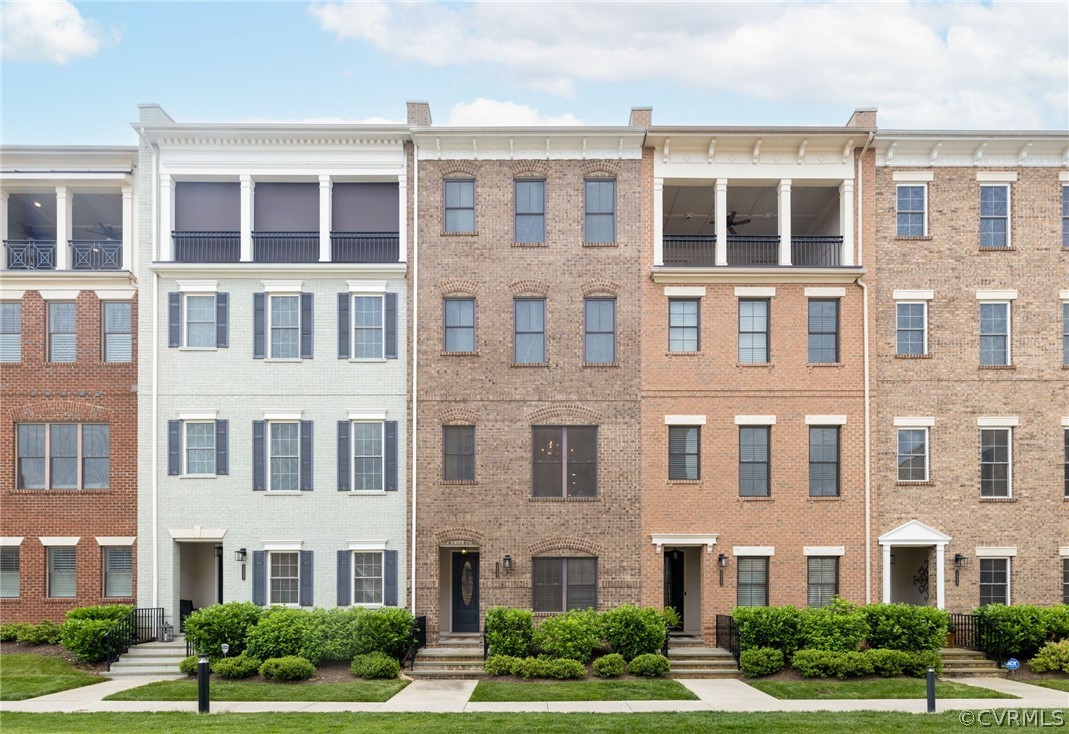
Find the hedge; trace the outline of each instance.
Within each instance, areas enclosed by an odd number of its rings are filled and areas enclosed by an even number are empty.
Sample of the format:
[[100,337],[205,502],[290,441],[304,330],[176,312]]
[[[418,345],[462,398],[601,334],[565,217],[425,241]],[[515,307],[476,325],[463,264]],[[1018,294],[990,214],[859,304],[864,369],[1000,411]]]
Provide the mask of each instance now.
[[496,606],[487,610],[485,620],[485,630],[490,655],[501,655],[517,657],[525,657],[530,655],[534,637],[533,614],[530,610],[513,609],[502,606]]
[[[67,612],[66,619],[61,628],[61,644],[82,662],[93,663],[103,660],[107,657],[107,649],[104,636],[116,623],[132,611],[132,605],[99,605],[72,609]],[[44,625],[49,623],[42,623],[38,628]]]
[[1031,658],[1050,638],[1049,626],[1052,616],[1048,608],[1031,605],[1006,606],[999,604],[984,605],[976,610],[976,615],[987,624],[992,634],[988,641],[990,649],[984,651],[1002,660],[1012,656],[1024,659]]
[[822,608],[806,610],[801,616],[799,627],[799,640],[801,648],[843,652],[858,651],[870,629],[864,612],[849,601],[835,597],[832,603]]
[[667,634],[665,617],[662,611],[650,607],[642,608],[626,604],[601,614],[602,635],[615,653],[619,653],[628,662],[639,655],[658,652],[663,648]]
[[576,660],[564,658],[555,659],[551,658],[537,658],[529,656],[524,658],[501,655],[489,657],[484,664],[484,669],[490,676],[513,675],[525,679],[538,678],[573,679],[586,677],[586,667]]
[[278,658],[299,657],[304,658],[314,666],[322,659],[325,647],[322,627],[309,610],[284,607],[272,607],[265,612],[258,623],[248,632],[247,650],[250,655],[265,661]]
[[835,677],[841,679],[876,673],[887,677],[904,674],[916,677],[924,677],[929,666],[935,668],[937,675],[942,669],[942,662],[937,651],[910,652],[879,649],[860,651],[842,652],[807,649],[797,651],[792,659],[792,666],[804,677]]
[[354,657],[350,667],[352,675],[365,679],[396,679],[400,672],[400,665],[397,660],[381,652],[374,652]]
[[1058,642],[1050,642],[1043,646],[1028,664],[1034,673],[1061,672],[1069,674],[1069,639],[1065,639]]
[[212,605],[195,611],[186,617],[184,624],[187,640],[193,645],[193,649],[203,652],[212,658],[222,657],[221,645],[225,643],[229,645],[229,654],[236,655],[246,651],[249,630],[257,624],[264,612],[263,608],[250,602],[232,602]]
[[564,658],[574,660],[584,664],[589,661],[595,649],[600,646],[601,636],[599,615],[592,610],[576,610],[544,619],[534,633],[534,645],[546,656],[554,658]]
[[629,663],[627,669],[629,673],[640,676],[649,677],[661,677],[667,675],[671,668],[670,661],[662,655],[658,654],[644,654],[636,657]]
[[867,639],[870,647],[907,651],[938,650],[945,645],[949,621],[948,613],[937,608],[896,603],[894,604],[871,604],[861,608],[867,620],[869,629]]
[[617,677],[623,674],[625,670],[625,661],[623,656],[617,653],[612,653],[596,659],[593,664],[593,670],[596,675],[604,678]]
[[759,677],[773,674],[779,672],[784,666],[785,662],[783,654],[780,650],[772,648],[752,648],[741,652],[739,659],[739,668],[747,677]]
[[357,614],[356,639],[353,647],[355,654],[366,654],[379,651],[399,661],[404,656],[415,639],[415,617],[405,608],[383,607],[375,610],[362,610]]
[[745,650],[762,647],[778,649],[788,658],[799,648],[799,630],[804,612],[792,606],[771,607],[767,605],[757,607],[736,607],[733,611],[733,616],[737,625],[740,650]]
[[242,679],[256,675],[263,662],[260,660],[243,653],[236,656],[219,659],[211,663],[210,669],[212,673],[227,679]]
[[315,666],[308,660],[299,656],[284,656],[265,660],[259,670],[260,675],[266,679],[278,681],[288,681],[305,680],[315,675]]

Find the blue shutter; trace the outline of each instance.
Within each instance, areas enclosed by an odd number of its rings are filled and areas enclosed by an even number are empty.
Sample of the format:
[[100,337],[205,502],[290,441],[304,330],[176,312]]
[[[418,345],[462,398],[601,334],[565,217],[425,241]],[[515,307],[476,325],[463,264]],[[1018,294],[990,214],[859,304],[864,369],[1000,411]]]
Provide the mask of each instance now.
[[171,348],[176,348],[181,346],[182,294],[179,292],[170,292],[168,295],[168,346]]
[[215,422],[216,440],[215,448],[216,456],[216,475],[228,475],[229,471],[228,466],[228,420],[218,420]]
[[301,310],[300,319],[300,355],[302,359],[309,359],[313,358],[313,293],[302,293],[300,299]]
[[397,325],[397,293],[386,293],[384,301],[384,325],[385,329],[384,342],[384,356],[388,359],[396,359],[398,355],[397,336],[398,332]]
[[168,475],[179,475],[181,472],[181,420],[168,420]]
[[299,606],[309,607],[313,605],[313,551],[300,551],[299,556],[300,567],[299,572],[300,576],[299,583]]
[[299,489],[303,491],[311,491],[313,487],[313,421],[300,421]]
[[350,476],[350,425],[349,421],[339,421],[337,425],[337,489],[340,491],[347,491],[351,489]]
[[398,487],[398,421],[386,421],[384,425],[384,490],[389,491],[397,491]]
[[229,302],[228,293],[216,293],[216,344],[217,348],[228,348],[228,306]]
[[385,550],[383,561],[384,587],[383,603],[387,606],[397,606],[398,602],[398,551],[394,550]]
[[266,598],[266,551],[252,551],[252,599],[253,603],[259,606],[265,606],[267,601]]
[[349,606],[351,603],[351,552],[347,550],[339,550],[337,553],[337,606]]
[[253,490],[260,491],[266,491],[265,460],[265,421],[253,421],[252,441],[253,455]]
[[338,359],[348,359],[350,356],[350,297],[348,293],[338,293]]
[[261,293],[257,293],[253,295],[254,300],[253,311],[253,356],[256,360],[265,358],[266,351],[265,328],[265,294]]

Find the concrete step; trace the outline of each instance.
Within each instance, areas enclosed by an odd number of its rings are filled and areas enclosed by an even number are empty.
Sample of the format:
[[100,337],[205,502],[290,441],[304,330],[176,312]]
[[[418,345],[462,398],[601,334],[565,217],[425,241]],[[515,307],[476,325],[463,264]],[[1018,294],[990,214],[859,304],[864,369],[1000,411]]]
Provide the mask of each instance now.
[[1008,671],[1000,668],[965,668],[947,669],[945,667],[940,677],[946,678],[967,677],[1008,677]]
[[446,669],[461,670],[483,670],[484,665],[481,659],[477,662],[450,660],[429,660],[425,659],[415,661],[414,670],[442,670]]
[[123,655],[117,663],[113,663],[113,668],[118,665],[123,666],[129,665],[139,667],[170,666],[176,669],[179,663],[183,660],[185,656],[178,657],[168,656],[157,657],[149,656],[135,656]]
[[944,658],[952,657],[957,658],[976,658],[974,657],[984,658],[985,654],[980,651],[973,650],[962,648],[944,648],[939,651],[940,656]]
[[720,668],[694,669],[678,670],[674,667],[668,672],[668,677],[673,678],[692,678],[707,679],[712,678],[737,679],[742,677],[742,673],[737,669]]
[[705,647],[695,647],[673,648],[669,647],[668,659],[695,658],[725,658],[735,660],[730,652],[721,648]]
[[180,653],[184,658],[186,647],[184,641],[178,642],[165,643],[159,642],[149,642],[132,645],[128,652],[150,650],[156,652],[173,652],[176,654]]
[[412,678],[425,680],[432,679],[456,679],[475,680],[487,677],[485,672],[481,670],[475,671],[445,670],[426,670],[414,669],[407,674]]
[[477,662],[481,665],[483,661],[483,656],[482,649],[472,650],[468,650],[461,648],[423,648],[417,653],[416,660],[452,660],[472,662]]
[[113,664],[111,670],[104,675],[113,678],[153,676],[159,676],[179,678],[187,677],[178,670],[177,665],[159,666],[137,666],[131,665],[125,666],[121,666]]
[[670,660],[671,670],[677,670],[708,669],[717,669],[721,670],[725,669],[738,671],[738,667],[733,659],[726,660],[712,659],[698,659],[694,660]]

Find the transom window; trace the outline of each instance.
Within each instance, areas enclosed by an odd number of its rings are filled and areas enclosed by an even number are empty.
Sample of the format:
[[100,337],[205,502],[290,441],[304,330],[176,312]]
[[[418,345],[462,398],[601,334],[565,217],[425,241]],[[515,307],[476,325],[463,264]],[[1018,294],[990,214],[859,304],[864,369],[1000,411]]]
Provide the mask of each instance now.
[[923,302],[897,302],[896,307],[897,330],[896,353],[900,356],[921,356],[927,354],[927,304]]
[[295,359],[300,357],[300,297],[296,295],[269,295],[269,311],[270,357],[278,359]]
[[985,366],[1004,366],[1010,364],[1010,350],[1009,346],[1010,324],[1010,304],[1006,302],[989,302],[980,304],[980,365]]
[[585,184],[585,242],[590,244],[615,242],[615,199],[616,183],[615,179],[586,179]]
[[898,185],[897,190],[897,203],[896,207],[897,229],[897,237],[922,237],[926,235],[926,185]]
[[470,178],[446,178],[444,182],[444,231],[448,233],[475,233],[475,180]]
[[384,489],[383,476],[384,463],[383,442],[383,422],[353,422],[352,427],[353,457],[353,490],[379,491]]
[[809,318],[808,359],[809,363],[837,363],[839,359],[838,331],[839,327],[839,301],[835,299],[809,299]]
[[991,248],[1004,248],[1009,246],[1009,185],[985,185],[980,187],[980,246]]
[[769,595],[769,580],[768,576],[769,564],[769,558],[763,557],[737,557],[737,606],[767,606]]
[[928,428],[912,428],[910,429],[899,429],[897,433],[898,444],[897,455],[897,481],[902,482],[928,482]]
[[74,302],[49,302],[48,307],[48,361],[56,363],[69,363],[76,361],[76,307]]
[[696,352],[700,349],[699,326],[699,307],[700,301],[696,299],[669,299],[669,352]]
[[1012,449],[1010,428],[995,428],[980,430],[981,452],[981,497],[1009,497],[1011,493],[1011,463]]
[[597,609],[597,559],[585,557],[538,557],[532,559],[533,599],[533,611],[538,612],[560,612],[574,610]]
[[195,422],[185,421],[184,425],[185,431],[185,444],[186,474],[195,475],[216,475],[216,425],[214,421],[206,422]]
[[811,426],[809,430],[809,496],[839,496],[839,488],[840,427],[836,426],[819,427]]
[[545,181],[540,179],[516,179],[515,184],[515,242],[522,244],[545,243]]
[[47,547],[47,593],[49,598],[71,598],[77,596],[76,573],[76,547]]
[[514,318],[515,329],[514,340],[514,362],[518,364],[541,364],[546,362],[545,317],[545,299],[515,299],[514,304],[515,313]]
[[133,569],[132,548],[128,546],[103,548],[103,562],[104,596],[108,598],[125,598],[133,596]]
[[765,299],[741,299],[739,303],[739,322],[738,353],[739,363],[767,363],[769,359],[769,301]]
[[597,428],[593,426],[534,426],[533,431],[533,495],[537,497],[596,497],[597,479]]
[[353,575],[352,602],[355,605],[383,604],[383,586],[384,577],[383,568],[383,555],[382,551],[366,552],[353,552],[352,561]]
[[299,552],[277,552],[271,551],[269,555],[269,604],[290,605],[297,605],[299,601],[299,565]]
[[444,351],[450,353],[470,353],[475,351],[475,309],[476,303],[474,298],[449,298],[444,300]]
[[443,479],[447,481],[475,481],[475,426],[465,425],[443,426]]
[[21,361],[22,323],[22,315],[21,302],[17,301],[0,302],[0,363],[16,363]]
[[588,298],[584,300],[585,324],[584,362],[588,364],[610,364],[615,362],[616,334],[616,298]]
[[668,459],[670,480],[698,480],[700,476],[700,426],[669,426],[669,454]]
[[109,428],[108,424],[17,424],[17,489],[95,489],[108,488],[110,467]]
[[268,423],[269,437],[269,467],[270,483],[268,489],[274,491],[294,491],[299,489],[300,472],[299,467],[300,423],[296,421],[288,422],[277,422],[273,421]]
[[1,546],[0,551],[0,598],[16,598],[20,596],[20,548],[16,546]]
[[213,348],[217,346],[217,314],[216,295],[185,295],[186,317],[186,327],[185,334],[187,347],[198,348]]
[[838,591],[839,557],[807,557],[807,564],[807,602],[809,607],[823,607],[829,605]]
[[382,296],[353,296],[353,303],[354,344],[353,353],[353,359],[383,359],[384,329],[384,312]]
[[980,605],[991,604],[1010,604],[1010,558],[981,558],[979,571],[980,575]]
[[769,449],[770,437],[770,426],[741,426],[739,433],[739,495],[753,497],[770,495]]

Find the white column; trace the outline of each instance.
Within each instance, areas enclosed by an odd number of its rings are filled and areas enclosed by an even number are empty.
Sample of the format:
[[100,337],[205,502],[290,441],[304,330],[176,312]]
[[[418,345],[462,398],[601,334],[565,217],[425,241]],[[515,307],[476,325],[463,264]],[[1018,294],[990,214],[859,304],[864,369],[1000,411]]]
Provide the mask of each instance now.
[[253,259],[253,245],[252,234],[254,225],[253,218],[254,182],[250,174],[241,174],[240,179],[240,261],[250,263]]
[[840,262],[842,266],[854,266],[854,228],[854,181],[850,179],[845,179],[839,188],[840,198],[840,229],[843,238]]
[[69,242],[72,236],[72,193],[64,186],[56,186],[56,257],[55,264],[56,270],[67,270],[71,268],[70,247]]
[[133,252],[134,248],[133,229],[133,190],[131,185],[123,185],[122,190],[122,243],[121,268],[129,272],[133,272]]
[[883,603],[891,603],[891,545],[882,545],[882,599]]
[[329,175],[320,175],[319,180],[319,262],[330,262],[332,258],[331,238],[332,220],[332,183]]
[[663,192],[664,182],[662,177],[654,177],[653,182],[653,265],[655,267],[664,265],[663,242]]
[[791,222],[791,179],[782,179],[778,186],[778,229],[780,238],[778,262],[779,266],[791,266],[791,237],[792,233]]
[[174,228],[175,184],[170,174],[161,174],[159,182],[159,209],[160,245],[159,260],[163,262],[170,262],[174,260],[172,232]]
[[408,209],[407,172],[403,172],[398,176],[399,205],[398,256],[398,262],[407,262],[407,215]]
[[[8,192],[0,192],[0,239],[7,240],[9,236],[8,229]],[[4,252],[0,254],[0,270],[6,270],[8,258],[6,248]]]
[[727,179],[717,178],[715,186],[715,227],[716,231],[715,256],[715,265],[724,266],[728,265],[727,250],[727,239],[728,235],[727,224]]
[[938,544],[936,547],[936,604],[938,609],[945,609],[945,544]]

